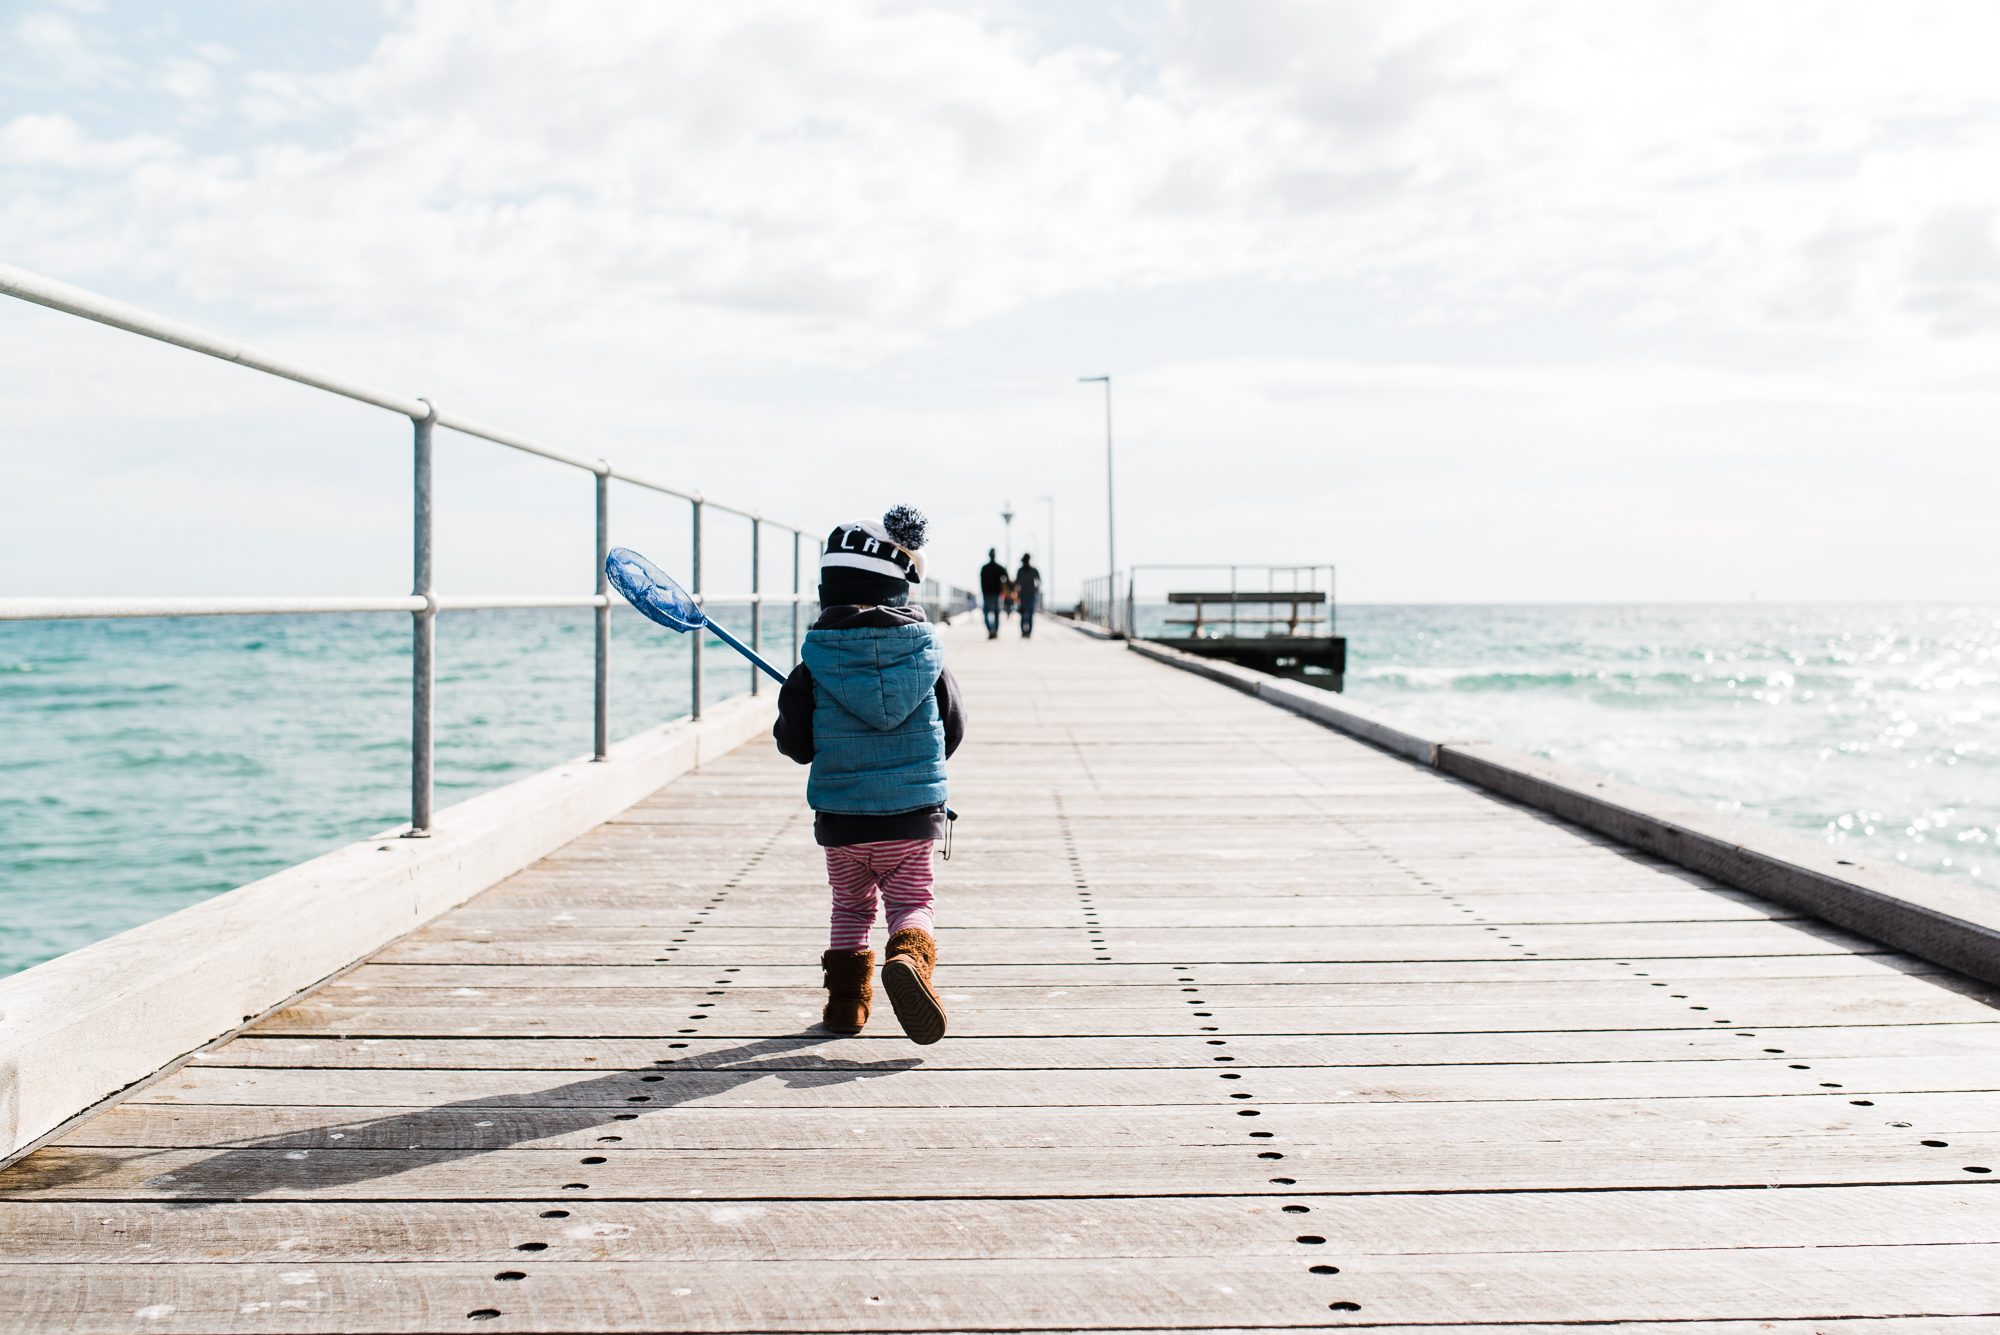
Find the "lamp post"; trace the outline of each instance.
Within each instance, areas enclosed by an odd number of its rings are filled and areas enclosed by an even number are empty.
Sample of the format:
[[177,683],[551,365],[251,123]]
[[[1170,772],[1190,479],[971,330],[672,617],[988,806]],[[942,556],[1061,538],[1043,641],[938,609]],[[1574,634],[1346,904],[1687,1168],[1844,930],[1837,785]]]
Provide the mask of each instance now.
[[1115,493],[1114,489],[1111,376],[1079,377],[1079,383],[1103,383],[1105,391],[1106,436],[1107,516],[1107,539],[1109,562],[1109,595],[1111,603],[1110,620],[1112,631],[1116,633],[1118,625],[1116,574],[1115,521]]
[[1011,529],[1011,521],[1014,516],[1011,506],[1011,500],[1003,503],[1003,510],[1001,514],[1005,526],[1004,530],[1003,547],[1004,557],[1003,566],[1012,566]]
[[1047,503],[1049,521],[1048,544],[1044,566],[1042,570],[1044,582],[1047,586],[1046,597],[1053,601],[1054,594],[1055,509],[1053,496],[1043,496],[1038,498]]

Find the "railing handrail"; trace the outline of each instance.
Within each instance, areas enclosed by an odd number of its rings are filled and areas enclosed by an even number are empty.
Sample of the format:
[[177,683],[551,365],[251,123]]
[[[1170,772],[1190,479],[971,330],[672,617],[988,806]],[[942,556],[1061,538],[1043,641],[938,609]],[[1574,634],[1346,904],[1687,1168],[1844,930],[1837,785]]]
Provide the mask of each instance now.
[[[434,412],[430,401],[397,394],[276,356],[148,310],[16,266],[0,263],[0,293],[362,402],[421,421]],[[436,425],[604,476],[708,506],[803,535],[809,531],[764,516],[762,512],[712,500],[699,490],[688,490],[620,470],[602,458],[586,458],[439,407],[434,420]]]
[[[576,607],[595,608],[594,754],[597,761],[609,760],[609,615],[613,603],[604,571],[609,545],[609,481],[613,478],[690,502],[692,537],[687,588],[697,603],[752,605],[750,645],[759,647],[765,602],[792,605],[792,660],[797,663],[802,605],[814,601],[802,584],[802,543],[824,544],[796,526],[765,518],[761,511],[709,500],[705,495],[618,470],[603,458],[589,459],[439,408],[431,400],[392,393],[263,352],[151,311],[0,262],[0,293],[404,415],[413,423],[414,589],[408,596],[43,598],[0,598],[0,621],[128,617],[405,611],[413,616],[412,682],[411,837],[427,837],[431,818],[435,615],[441,610]],[[440,426],[593,473],[596,535],[595,592],[589,595],[440,595],[433,585],[433,433]],[[751,591],[745,596],[703,593],[703,515],[710,506],[750,520]],[[792,534],[792,592],[787,596],[762,592],[762,527],[767,524]],[[689,640],[691,715],[702,715],[703,634]],[[751,694],[760,693],[761,679],[756,668],[749,668]]]
[[[621,601],[606,595],[465,595],[433,594],[428,601],[422,596],[324,596],[0,597],[0,621],[241,615],[268,615],[476,610],[619,607]],[[705,606],[782,605],[813,601],[811,594],[717,593],[698,596],[693,600]]]
[[[1324,593],[1329,635],[1335,630],[1337,566],[1331,562],[1294,564],[1261,562],[1191,563],[1145,563],[1086,578],[1080,586],[1080,603],[1088,619],[1102,626],[1116,638],[1136,638],[1137,579],[1141,571],[1169,571],[1230,570],[1232,587],[1227,595],[1217,593],[1215,601],[1227,599],[1231,614],[1216,624],[1226,621],[1233,627],[1239,621],[1257,619],[1237,616],[1236,605],[1258,601],[1285,602],[1309,593]],[[1293,576],[1293,589],[1242,590],[1238,584],[1239,571],[1285,572]],[[1300,571],[1309,574],[1311,587],[1302,590],[1296,586]],[[1328,583],[1323,591],[1318,588],[1318,574],[1325,570]]]

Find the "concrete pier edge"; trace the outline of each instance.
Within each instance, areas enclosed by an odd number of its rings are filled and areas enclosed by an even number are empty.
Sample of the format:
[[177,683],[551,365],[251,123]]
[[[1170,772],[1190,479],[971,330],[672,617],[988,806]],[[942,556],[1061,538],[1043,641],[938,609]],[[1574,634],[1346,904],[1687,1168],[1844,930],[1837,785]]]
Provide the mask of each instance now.
[[1871,859],[1843,858],[1843,850],[1482,741],[1427,738],[1295,681],[1180,652],[1159,642],[1127,641],[1128,650],[1240,691],[1505,797],[1907,953],[1992,984],[2000,984],[2000,894]]
[[630,807],[674,779],[736,748],[772,725],[777,693],[734,698],[706,709],[703,719],[669,721],[614,745],[606,764],[581,757],[437,812],[429,839],[400,838],[408,826],[393,828],[0,980],[0,1164],[25,1154],[72,1122],[149,1084],[199,1049],[225,1039]]

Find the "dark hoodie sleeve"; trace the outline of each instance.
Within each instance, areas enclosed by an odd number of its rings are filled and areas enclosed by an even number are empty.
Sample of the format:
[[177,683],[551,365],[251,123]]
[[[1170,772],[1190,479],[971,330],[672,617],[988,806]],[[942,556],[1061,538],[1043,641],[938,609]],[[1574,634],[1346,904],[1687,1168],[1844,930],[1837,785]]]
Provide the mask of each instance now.
[[935,689],[938,706],[943,725],[946,757],[951,757],[963,739],[966,723],[962,694],[948,667],[941,670]]
[[780,689],[778,717],[772,731],[779,751],[799,764],[811,764],[815,754],[813,727],[814,691],[812,673],[803,662],[793,669]]

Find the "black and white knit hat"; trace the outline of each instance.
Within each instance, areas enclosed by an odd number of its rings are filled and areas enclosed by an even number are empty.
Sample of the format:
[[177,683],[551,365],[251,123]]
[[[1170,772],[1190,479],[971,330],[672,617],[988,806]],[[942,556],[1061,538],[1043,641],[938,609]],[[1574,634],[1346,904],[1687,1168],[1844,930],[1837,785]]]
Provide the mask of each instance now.
[[879,521],[863,520],[838,526],[830,533],[821,562],[820,603],[828,606],[860,603],[898,605],[906,603],[912,586],[921,585],[925,577],[925,559],[921,551],[926,538],[927,519],[909,506],[897,505]]

